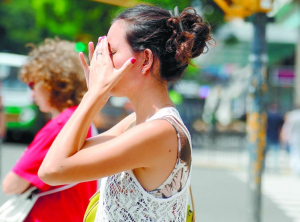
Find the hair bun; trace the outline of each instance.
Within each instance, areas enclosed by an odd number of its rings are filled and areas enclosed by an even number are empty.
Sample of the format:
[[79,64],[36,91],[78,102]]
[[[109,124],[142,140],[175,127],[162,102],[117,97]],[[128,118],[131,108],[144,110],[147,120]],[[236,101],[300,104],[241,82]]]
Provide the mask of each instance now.
[[[181,17],[172,17],[167,21],[167,25],[172,31],[172,35],[166,43],[166,50],[169,52],[175,52],[175,57],[178,62],[185,64],[190,63],[190,59],[199,56],[199,55],[208,51],[208,44],[211,44],[210,40],[214,41],[211,35],[211,29],[209,25],[204,23],[200,15],[197,14],[194,8],[189,7],[189,8],[184,9],[180,16]],[[180,25],[180,21],[183,27],[183,31],[181,30]]]
[[[146,49],[150,49],[153,53],[154,61],[158,61],[160,78],[161,80],[169,82],[175,82],[181,78],[190,61],[191,58],[195,58],[208,49],[207,45],[211,39],[210,26],[204,23],[201,17],[197,14],[195,9],[191,8],[187,8],[182,12],[180,16],[171,16],[169,11],[163,9],[155,6],[145,5],[139,5],[126,10],[116,17],[115,21],[120,19],[126,22],[127,26],[126,25],[125,37],[131,47],[133,52],[142,52]],[[154,75],[154,62],[151,67],[151,74]],[[183,24],[181,29],[180,21]]]

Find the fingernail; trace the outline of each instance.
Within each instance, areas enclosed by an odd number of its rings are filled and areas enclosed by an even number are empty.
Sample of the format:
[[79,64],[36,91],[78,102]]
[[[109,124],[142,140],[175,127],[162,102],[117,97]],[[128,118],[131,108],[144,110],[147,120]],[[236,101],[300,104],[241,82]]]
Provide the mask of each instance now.
[[102,36],[102,40],[106,38],[106,36]]
[[102,37],[101,35],[98,39],[98,41],[101,41]]
[[135,58],[132,58],[131,61],[132,64],[135,64],[136,60]]
[[98,41],[97,46],[100,44]]

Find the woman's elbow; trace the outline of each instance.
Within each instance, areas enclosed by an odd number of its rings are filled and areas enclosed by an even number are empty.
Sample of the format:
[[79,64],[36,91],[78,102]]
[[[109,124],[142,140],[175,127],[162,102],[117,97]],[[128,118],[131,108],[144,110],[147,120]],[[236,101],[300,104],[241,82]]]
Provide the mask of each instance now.
[[39,169],[38,173],[38,177],[45,183],[52,186],[61,185],[61,183],[59,183],[59,176],[60,174],[56,167],[51,166],[45,167],[47,166],[41,166]]
[[2,189],[4,194],[9,195],[7,194],[12,194],[11,187],[10,185],[9,187],[5,180],[2,182]]
[[9,181],[5,180],[4,180],[2,184],[2,189],[4,194],[9,195],[16,194],[20,194],[24,192],[30,184],[28,182],[28,186],[27,184],[11,184]]

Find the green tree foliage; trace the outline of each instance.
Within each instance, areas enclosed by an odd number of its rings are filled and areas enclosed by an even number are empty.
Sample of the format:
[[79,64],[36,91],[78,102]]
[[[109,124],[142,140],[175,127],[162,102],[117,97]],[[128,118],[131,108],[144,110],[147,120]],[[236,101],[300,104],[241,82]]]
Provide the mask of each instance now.
[[[118,11],[124,9],[111,5],[109,5],[94,1],[84,0],[8,0],[0,2],[0,51],[4,51],[23,54],[27,54],[26,43],[33,43],[38,44],[48,37],[52,38],[57,36],[63,39],[74,41],[80,41],[86,44],[90,41],[96,42],[98,37],[107,33],[112,19]],[[164,8],[173,10],[175,6],[178,6],[181,12],[184,8],[194,4],[197,0],[145,0],[144,2],[164,7]],[[209,22],[213,18],[211,25],[213,26],[220,23],[222,16],[218,16],[221,12],[212,0],[201,0],[202,6],[211,5],[210,12],[204,15]],[[220,21],[215,21],[216,19]]]
[[35,12],[30,4],[30,0],[16,0],[0,4],[0,51],[3,51],[19,53],[24,53],[24,45],[29,42],[36,42],[40,41],[43,35],[47,34],[47,30],[36,28],[35,21]]
[[191,0],[144,0],[143,2],[155,5],[160,6],[166,9],[172,10],[176,7],[174,6],[178,6],[180,11],[187,7],[191,5]]
[[36,12],[36,21],[38,26],[44,27],[52,33],[56,35],[62,36],[69,39],[78,40],[96,40],[99,36],[103,35],[107,32],[110,25],[110,22],[118,8],[113,6],[93,1],[81,0],[59,0],[59,4],[57,4],[57,1],[49,0],[32,0],[32,4]]
[[100,2],[77,0],[12,0],[8,2],[0,4],[0,51],[5,51],[15,53],[26,54],[27,52],[25,45],[27,43],[33,43],[38,44],[45,38],[49,37],[53,38],[55,36],[73,41],[81,41],[87,44],[90,40],[96,42],[98,37],[107,33],[112,18],[118,9],[120,8],[109,5],[98,3]]

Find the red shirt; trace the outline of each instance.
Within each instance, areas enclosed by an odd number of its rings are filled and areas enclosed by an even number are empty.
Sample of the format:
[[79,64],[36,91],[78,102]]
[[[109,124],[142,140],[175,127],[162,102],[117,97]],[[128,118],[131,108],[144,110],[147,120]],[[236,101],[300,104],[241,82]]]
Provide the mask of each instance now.
[[[35,204],[24,222],[82,222],[84,214],[90,198],[97,190],[97,181],[93,181],[89,182],[81,183],[71,188],[52,194],[40,197]],[[15,173],[22,178],[30,182],[34,186],[38,187],[41,192],[57,188],[44,183],[37,175],[40,166],[47,152],[57,135],[76,109],[76,106],[65,110],[56,117],[48,122],[36,135],[33,141],[26,149],[12,170]],[[91,129],[90,127],[87,137],[91,137]],[[63,145],[61,147],[63,150]]]

